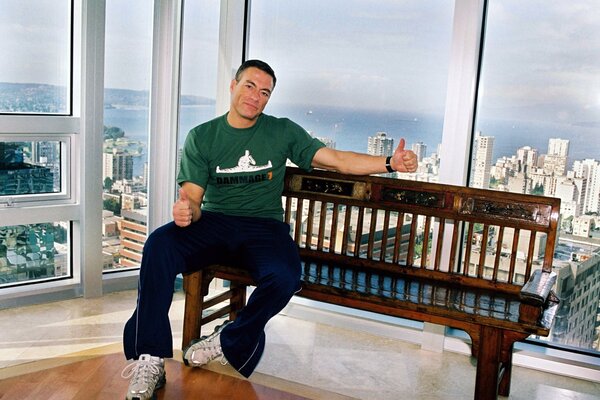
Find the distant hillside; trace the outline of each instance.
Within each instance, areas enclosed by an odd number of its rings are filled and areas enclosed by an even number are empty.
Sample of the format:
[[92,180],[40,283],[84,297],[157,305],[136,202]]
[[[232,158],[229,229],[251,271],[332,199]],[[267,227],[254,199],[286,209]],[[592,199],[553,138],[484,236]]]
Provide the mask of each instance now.
[[[28,83],[23,84],[17,83],[10,83],[0,82],[0,111],[17,112],[29,112],[52,113],[60,112],[66,110],[66,106],[67,92],[65,87],[52,85]],[[104,97],[104,108],[148,107],[149,103],[149,95],[148,91],[144,91],[123,89],[110,89],[105,89]],[[214,100],[200,96],[184,95],[181,98],[181,105],[207,105],[214,104]]]
[[65,87],[41,84],[29,84],[7,83],[0,82],[0,110],[7,112],[13,112],[60,113],[66,110],[66,101],[67,95]]
[[[148,107],[149,103],[149,91],[140,91],[124,89],[109,89],[105,89],[104,97],[104,102],[105,108],[122,107],[126,107],[130,106],[137,107]],[[189,95],[181,95],[181,105],[209,105],[214,104],[215,100],[204,97]]]

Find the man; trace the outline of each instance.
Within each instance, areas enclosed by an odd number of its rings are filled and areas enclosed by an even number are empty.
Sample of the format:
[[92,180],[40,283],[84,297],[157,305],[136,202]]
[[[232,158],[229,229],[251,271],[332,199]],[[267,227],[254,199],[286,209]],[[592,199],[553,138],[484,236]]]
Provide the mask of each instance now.
[[137,360],[123,370],[123,377],[131,378],[127,400],[151,399],[155,390],[165,385],[164,357],[172,357],[172,337],[168,315],[176,275],[216,263],[236,263],[247,267],[257,285],[244,308],[234,321],[217,327],[213,334],[189,344],[183,355],[186,365],[201,366],[217,358],[230,364],[245,377],[250,376],[260,360],[265,344],[264,328],[269,319],[282,310],[299,287],[301,270],[297,247],[289,234],[289,228],[282,220],[281,196],[287,158],[303,169],[318,168],[360,175],[393,171],[409,172],[417,170],[417,159],[413,152],[405,150],[403,139],[391,157],[375,156],[327,148],[298,125],[286,118],[276,118],[262,113],[276,85],[275,74],[269,65],[259,60],[249,60],[241,65],[230,85],[231,101],[229,113],[193,128],[186,139],[178,179],[180,185],[179,196],[172,209],[173,221],[155,230],[146,240],[140,272],[137,307],[124,329],[124,351],[127,358]]

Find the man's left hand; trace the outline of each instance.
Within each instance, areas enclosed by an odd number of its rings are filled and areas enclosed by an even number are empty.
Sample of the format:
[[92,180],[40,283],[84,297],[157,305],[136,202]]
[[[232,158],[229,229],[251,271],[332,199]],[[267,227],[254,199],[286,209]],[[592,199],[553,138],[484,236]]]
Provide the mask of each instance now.
[[390,161],[390,165],[395,171],[402,172],[415,172],[418,166],[417,156],[413,151],[405,149],[405,139],[401,138],[399,143]]

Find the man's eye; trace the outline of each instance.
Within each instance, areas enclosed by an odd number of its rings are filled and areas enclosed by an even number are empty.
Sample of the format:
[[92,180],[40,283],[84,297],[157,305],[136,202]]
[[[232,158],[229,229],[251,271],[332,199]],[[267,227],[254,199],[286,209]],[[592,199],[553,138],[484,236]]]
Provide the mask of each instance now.
[[270,93],[265,91],[261,92],[261,95],[264,97],[268,98],[270,97]]

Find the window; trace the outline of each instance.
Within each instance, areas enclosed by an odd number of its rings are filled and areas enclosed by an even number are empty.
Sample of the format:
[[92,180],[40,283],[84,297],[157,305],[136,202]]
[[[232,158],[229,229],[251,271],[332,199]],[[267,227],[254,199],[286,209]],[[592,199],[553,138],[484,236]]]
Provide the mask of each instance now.
[[0,54],[4,55],[0,60],[0,113],[51,114],[69,115],[71,111],[71,46],[72,40],[71,1],[67,0],[56,1],[38,0],[30,0],[25,2],[18,0],[4,0],[1,5],[0,20]]
[[35,138],[24,136],[13,136],[3,135],[0,139],[0,204],[11,207],[18,203],[35,202],[54,199],[69,198],[69,186],[68,173],[70,140],[68,136],[61,137],[57,135],[44,138]]
[[104,141],[102,158],[103,214],[102,228],[104,271],[111,271],[138,267],[141,260],[140,251],[146,237],[148,205],[147,193],[148,183],[149,104],[150,98],[153,6],[152,2],[107,0],[106,5],[105,77],[104,106]]
[[[554,262],[555,270],[559,276],[556,291],[562,302],[549,340],[555,343],[578,347],[585,350],[599,351],[600,339],[596,330],[597,306],[600,301],[600,290],[598,286],[584,290],[587,276],[592,283],[600,280],[600,253],[598,224],[600,208],[600,143],[598,139],[600,100],[600,27],[597,23],[599,15],[596,1],[580,0],[566,4],[560,1],[528,1],[506,0],[489,2],[476,120],[476,133],[472,151],[471,186],[507,191],[552,196],[561,198],[561,229]],[[586,314],[580,305],[588,294],[594,306]]]
[[34,281],[44,281],[71,276],[70,247],[70,222],[61,222],[41,223],[0,227],[0,288]]
[[[7,0],[2,2],[0,16],[0,53],[6,55],[0,59],[0,168],[0,288],[74,277],[71,262],[71,243],[72,219],[76,214],[69,205],[73,203],[71,189],[72,173],[71,148],[74,134],[77,130],[77,122],[72,116],[72,46],[74,33],[72,20],[73,2],[69,0],[54,1],[38,0],[26,1]],[[31,208],[31,206],[53,206],[53,211],[41,216],[41,207]]]
[[182,147],[190,129],[215,117],[215,97],[217,90],[216,85],[217,79],[219,18],[220,14],[219,2],[204,0],[186,1],[184,5],[184,15],[182,41],[181,80],[181,90],[179,116],[179,134],[177,147],[178,155],[177,159],[179,164]]
[[406,140],[406,148],[413,149],[419,157],[418,173],[402,176],[411,179],[436,181],[439,167],[438,145],[441,141],[453,20],[453,2],[420,1],[416,2],[383,2],[374,7],[371,1],[277,1],[254,0],[251,4],[249,44],[249,58],[259,58],[269,63],[274,69],[278,79],[277,85],[266,111],[273,115],[290,117],[328,145],[339,149],[388,155],[398,144],[401,137]]

